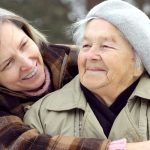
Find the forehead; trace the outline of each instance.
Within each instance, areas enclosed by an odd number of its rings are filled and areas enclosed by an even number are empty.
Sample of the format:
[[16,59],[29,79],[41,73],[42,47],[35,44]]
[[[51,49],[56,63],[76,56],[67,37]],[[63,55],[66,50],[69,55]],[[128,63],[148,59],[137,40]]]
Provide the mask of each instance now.
[[113,36],[120,37],[125,39],[125,38],[121,32],[113,25],[107,21],[106,21],[102,19],[93,19],[89,21],[86,26],[85,29],[84,35],[87,36],[88,36],[92,34],[93,34],[106,37],[109,36]]
[[0,24],[0,46],[5,45],[6,45],[11,42],[17,41],[18,39],[18,37],[19,39],[21,35],[25,33],[18,27],[13,23],[11,22],[3,22],[1,23]]
[[17,48],[21,40],[25,33],[15,25],[13,23],[9,22],[2,22],[4,23],[0,24],[0,61],[3,57],[7,57],[8,53],[9,50],[9,52],[12,51],[14,49],[16,49],[16,46]]
[[10,21],[3,21],[5,22],[0,22],[0,29],[1,33],[5,34],[6,33],[7,34],[12,33],[13,30],[17,31],[15,30],[20,30],[20,28],[12,22]]

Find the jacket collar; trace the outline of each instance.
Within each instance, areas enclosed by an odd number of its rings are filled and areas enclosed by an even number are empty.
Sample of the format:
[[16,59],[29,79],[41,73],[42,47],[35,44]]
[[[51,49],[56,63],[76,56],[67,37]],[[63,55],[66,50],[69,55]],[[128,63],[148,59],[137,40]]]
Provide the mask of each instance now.
[[[72,109],[77,108],[84,110],[85,110],[86,106],[87,103],[84,95],[80,87],[79,75],[78,77],[78,74],[72,81],[65,85],[62,89],[58,90],[53,93],[49,94],[49,95],[46,99],[46,105],[45,105],[47,110],[52,110],[59,111],[68,110]],[[50,102],[49,100],[50,98]]]
[[150,100],[150,89],[149,91],[150,87],[150,78],[147,74],[143,74],[145,75],[142,75],[140,80],[134,91],[131,95],[129,99],[131,100],[135,97],[137,96],[145,99]]
[[[84,110],[85,110],[87,103],[87,102],[83,93],[80,86],[79,76],[77,75],[73,80],[62,88],[60,92],[60,90],[56,91],[48,96],[48,99],[52,100],[51,101],[47,100],[46,109],[51,110],[59,111],[68,110],[72,109],[77,108]],[[131,95],[129,99],[131,100],[133,97],[138,96],[149,100],[150,98],[150,90],[147,89],[150,89],[150,77],[149,79],[148,75],[143,75],[140,80],[137,86],[134,91]]]

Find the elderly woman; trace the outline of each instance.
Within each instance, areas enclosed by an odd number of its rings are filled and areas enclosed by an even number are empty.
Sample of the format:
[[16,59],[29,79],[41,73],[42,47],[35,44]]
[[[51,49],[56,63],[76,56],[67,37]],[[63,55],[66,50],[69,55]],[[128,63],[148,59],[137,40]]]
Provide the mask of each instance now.
[[[75,26],[74,38],[80,47],[78,62],[79,74],[72,81],[56,92],[49,94],[39,101],[35,103],[27,113],[24,121],[32,127],[35,127],[42,133],[53,135],[58,135],[58,134],[71,136],[95,138],[116,140],[125,137],[128,142],[134,142],[149,140],[150,138],[150,76],[149,78],[150,70],[150,20],[143,12],[126,2],[114,0],[109,0],[96,6],[87,14],[86,18],[78,22]],[[149,144],[147,147],[149,150],[150,145],[149,141],[145,144]]]
[[[109,142],[109,140],[104,141],[93,139],[83,139],[71,137],[66,137],[60,136],[52,138],[51,136],[43,135],[39,134],[38,129],[33,129],[25,125],[22,120],[26,109],[30,105],[46,94],[58,89],[67,82],[72,79],[75,74],[77,73],[76,64],[71,62],[72,59],[70,57],[71,53],[71,49],[68,47],[49,44],[45,36],[33,27],[22,17],[4,9],[0,8],[0,150],[48,150],[53,149],[57,150],[82,149],[91,150],[92,149],[87,143],[93,144],[94,148],[97,149],[102,145]],[[75,54],[71,56],[75,58]]]

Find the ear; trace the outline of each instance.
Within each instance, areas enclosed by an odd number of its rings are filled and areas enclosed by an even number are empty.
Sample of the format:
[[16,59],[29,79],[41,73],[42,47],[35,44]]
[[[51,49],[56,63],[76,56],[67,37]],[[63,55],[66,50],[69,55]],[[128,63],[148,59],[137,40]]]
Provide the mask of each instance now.
[[145,70],[143,65],[139,65],[141,66],[135,66],[134,76],[135,78],[139,78],[144,72]]

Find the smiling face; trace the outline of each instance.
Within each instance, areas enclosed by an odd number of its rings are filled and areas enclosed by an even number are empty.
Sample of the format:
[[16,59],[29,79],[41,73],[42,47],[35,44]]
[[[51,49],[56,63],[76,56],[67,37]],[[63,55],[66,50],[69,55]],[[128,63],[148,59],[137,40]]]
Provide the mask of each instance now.
[[4,86],[5,87],[14,91],[27,91],[36,89],[42,85],[44,83],[45,79],[44,65],[43,62],[39,49],[33,40],[25,34],[25,32],[10,22],[5,22],[1,24],[0,35],[0,85]]
[[135,56],[133,50],[131,46],[128,42],[115,27],[108,22],[101,19],[94,19],[89,22],[88,23],[86,27],[85,32],[83,39],[81,43],[81,47],[78,58],[79,75],[81,83],[90,90],[97,94],[102,96],[103,94],[107,97],[107,93],[114,94],[114,98],[115,97],[119,94],[131,84],[141,75],[142,71],[142,69],[140,73],[136,70],[138,70],[135,66]]

